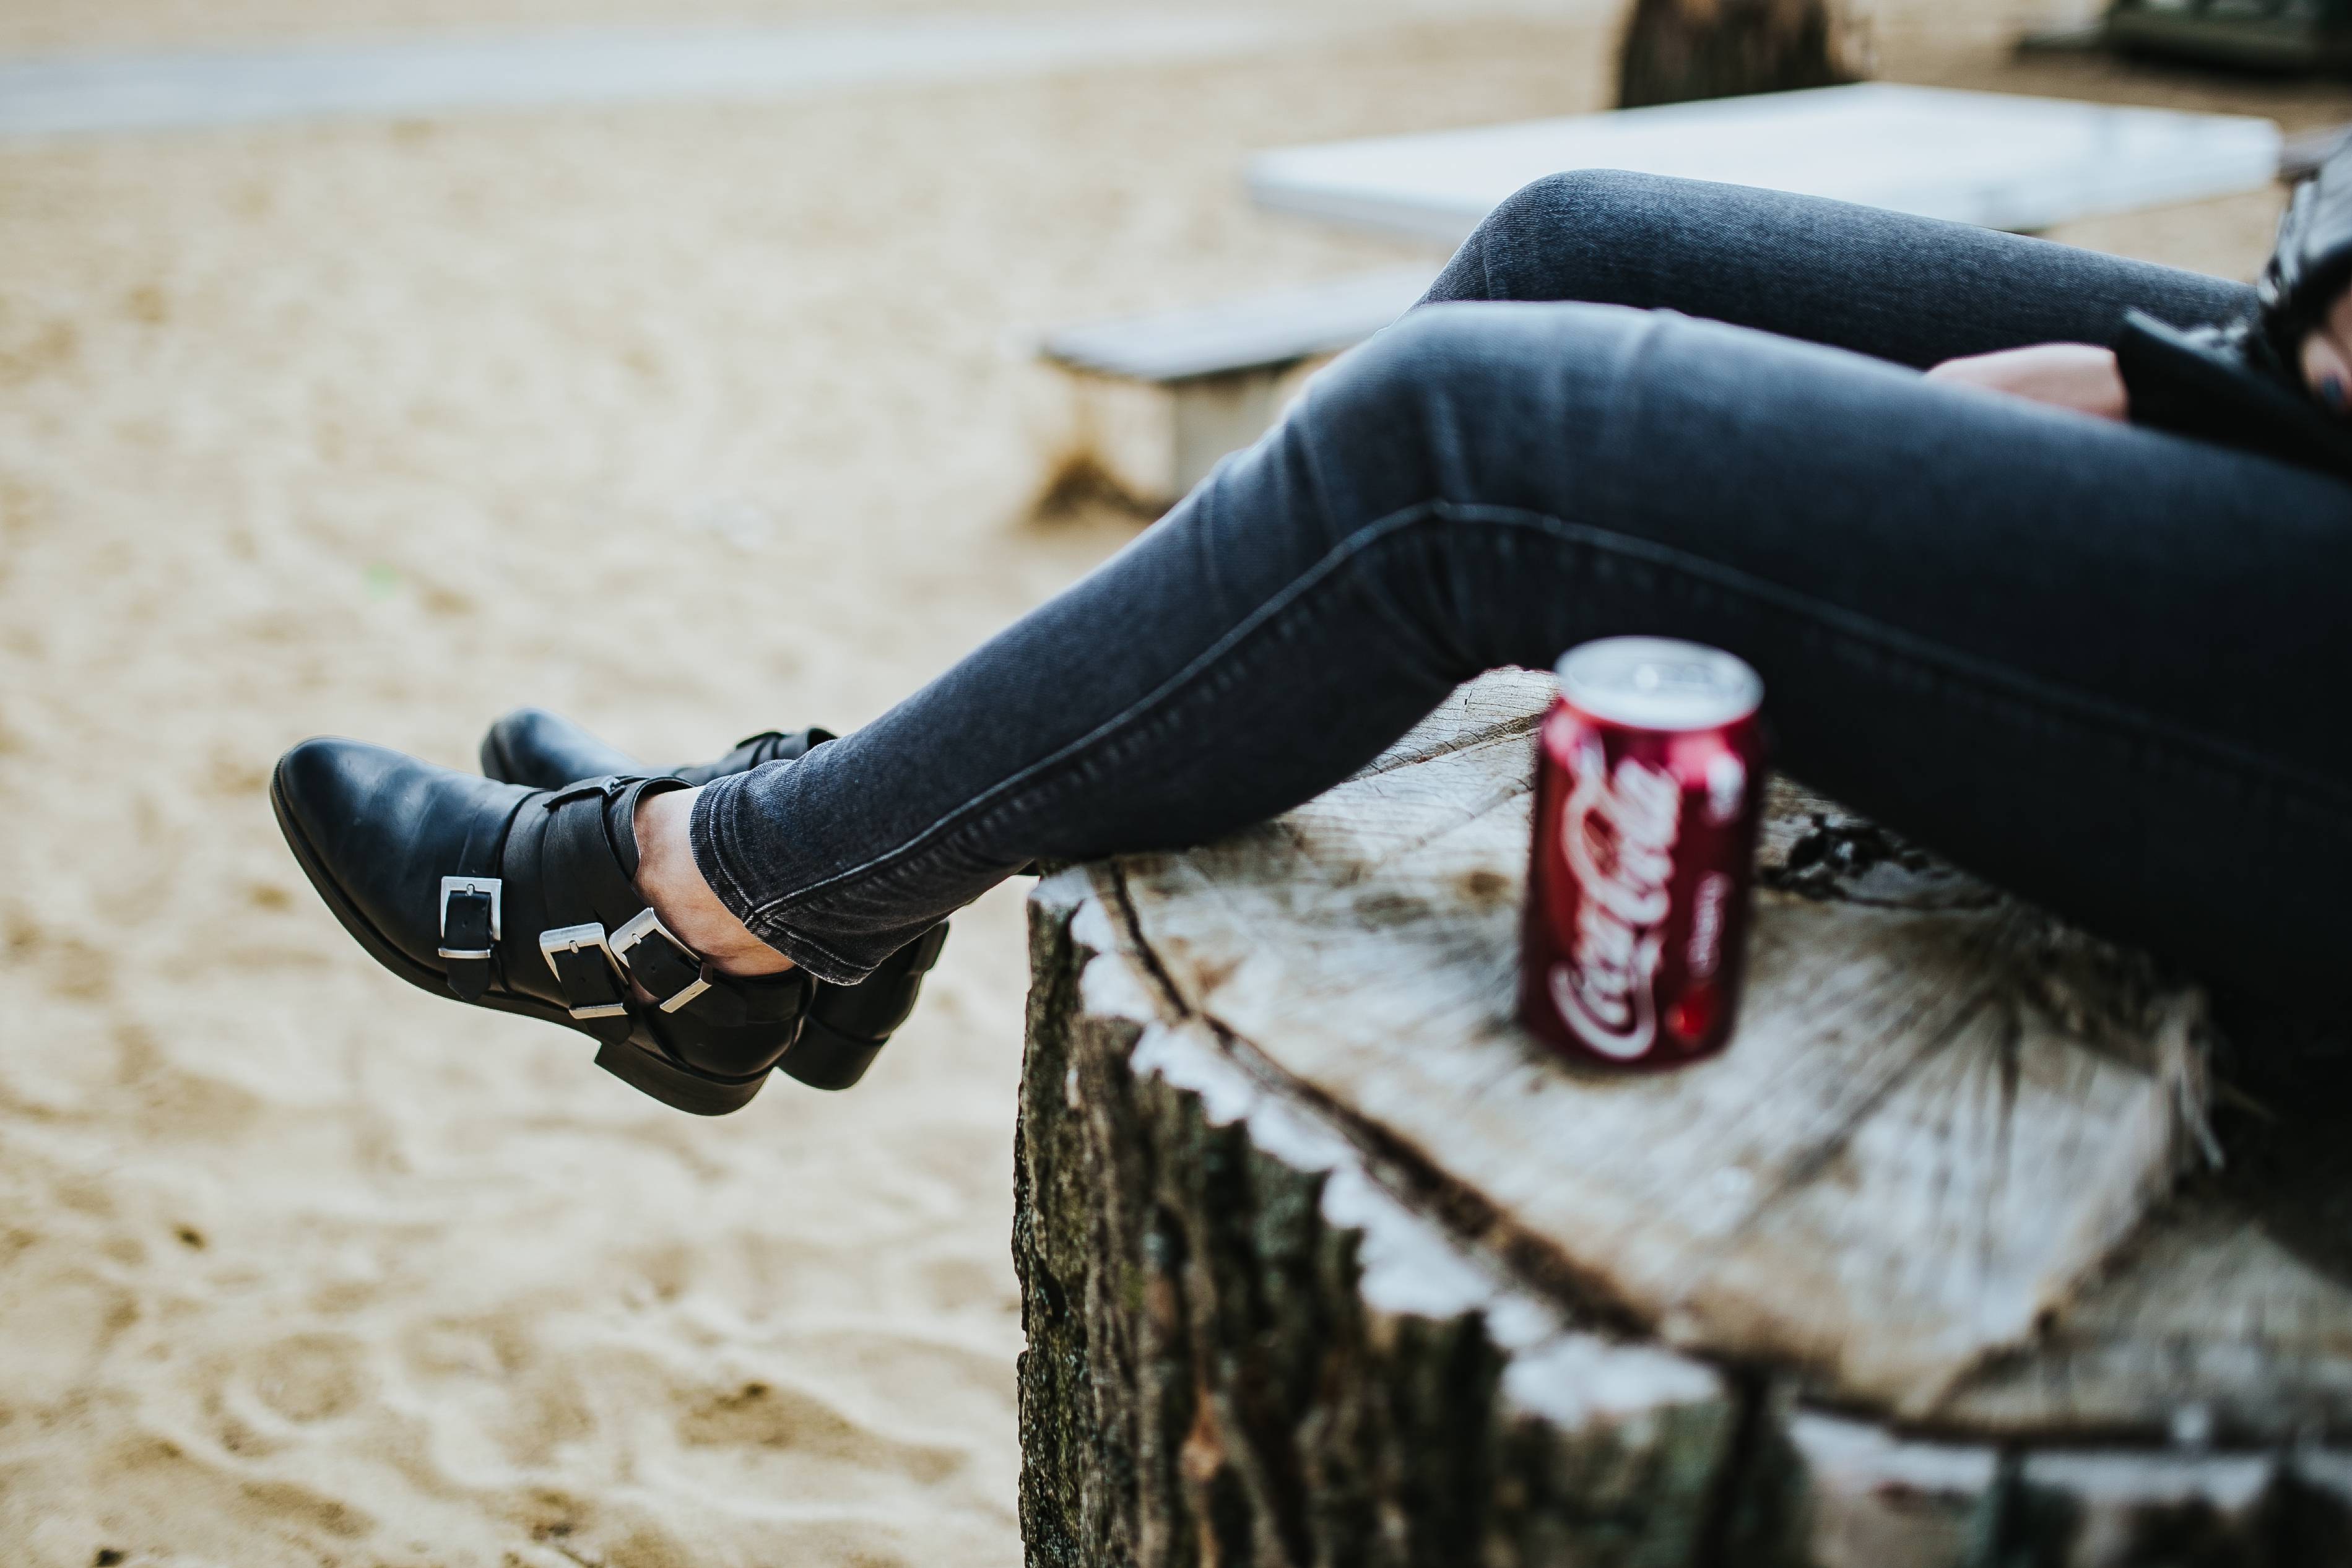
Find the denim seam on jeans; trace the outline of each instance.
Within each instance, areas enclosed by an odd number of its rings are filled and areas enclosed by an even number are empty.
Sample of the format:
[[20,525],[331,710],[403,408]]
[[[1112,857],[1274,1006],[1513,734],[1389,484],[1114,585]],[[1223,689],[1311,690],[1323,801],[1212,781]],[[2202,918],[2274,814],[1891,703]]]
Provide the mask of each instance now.
[[[982,809],[1075,755],[1089,750],[1129,727],[1135,719],[1190,687],[1226,653],[1277,617],[1301,596],[1385,534],[1421,519],[1444,503],[1425,500],[1353,531],[1158,686],[1094,728],[956,808],[901,844],[788,896],[752,908],[758,917],[836,885],[901,862]],[[738,895],[741,889],[730,868],[725,868]],[[1025,795],[1007,805],[1027,804]]]
[[[782,925],[774,916],[846,884],[923,874],[930,862],[919,854],[949,833],[982,831],[1009,814],[1034,810],[1041,800],[1096,776],[1111,749],[1153,735],[1150,716],[1175,711],[1175,702],[1216,695],[1248,673],[1248,664],[1224,657],[1265,631],[1283,635],[1323,609],[1321,602],[1300,602],[1307,591],[1347,566],[1382,538],[1426,518],[1443,502],[1418,503],[1350,534],[1160,685],[1092,730],[976,797],[890,852],[762,905],[749,898],[714,832],[714,869],[725,883],[719,894],[754,934],[842,965],[847,961],[821,941]],[[1008,800],[1000,798],[1025,784],[1032,787]]]
[[1058,793],[1095,779],[1111,747],[1144,738],[1180,714],[1186,703],[1217,694],[1249,672],[1251,656],[1231,657],[1259,631],[1281,632],[1323,608],[1305,592],[1373,549],[1407,538],[1421,524],[1475,522],[1526,531],[1661,575],[1659,588],[1682,594],[1701,586],[1809,623],[1828,635],[1827,653],[1852,663],[1859,653],[1895,661],[1948,694],[1965,695],[1979,708],[1996,705],[2011,716],[2137,744],[2142,763],[2197,776],[2242,796],[2251,786],[2292,809],[2325,813],[2327,789],[2232,747],[1909,634],[1845,609],[1662,545],[1550,516],[1512,508],[1427,501],[1393,514],[1352,533],[1171,679],[1094,730],[992,789],[886,854],[756,908],[746,922],[754,931],[842,964],[842,956],[779,918],[845,884],[924,876],[932,859],[920,852],[947,835],[980,834],[1009,815],[1036,811]]

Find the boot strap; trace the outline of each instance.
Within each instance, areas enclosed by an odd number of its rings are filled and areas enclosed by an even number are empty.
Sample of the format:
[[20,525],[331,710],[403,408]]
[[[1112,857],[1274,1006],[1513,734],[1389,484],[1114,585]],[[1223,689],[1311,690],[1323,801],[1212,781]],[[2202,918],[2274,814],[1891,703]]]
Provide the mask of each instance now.
[[480,996],[488,987],[496,945],[502,936],[502,881],[494,877],[445,876],[441,881],[439,955],[447,964],[447,984],[456,995],[468,1001]]
[[628,983],[601,924],[590,923],[543,931],[538,944],[573,1019],[582,1021],[628,1018]]
[[667,929],[651,908],[646,906],[611,936],[612,950],[636,980],[656,998],[662,1013],[677,1013],[712,988],[712,981],[704,959]]
[[[551,888],[574,905],[618,923],[598,934],[625,1003],[632,978],[655,998],[661,1013],[677,1014],[712,988],[702,957],[667,929],[643,901],[611,847],[605,811],[634,811],[635,798],[663,781],[617,776],[573,785],[550,798],[545,807],[552,814],[547,852],[567,873]],[[593,966],[580,959],[580,966],[593,973]],[[589,1005],[603,1005],[601,998],[591,998]]]
[[839,738],[834,732],[816,726],[791,735],[772,730],[750,737],[738,743],[738,750],[749,747],[751,765],[755,768],[778,760],[797,760],[819,746]]
[[[724,1029],[764,1021],[786,1022],[805,1005],[807,986],[779,988],[722,977],[674,933],[644,903],[611,850],[604,824],[604,810],[646,781],[617,776],[569,786],[539,802],[549,817],[540,850],[554,873],[545,890],[551,904],[604,917],[541,932],[536,942],[570,1015],[600,1037],[625,1038],[643,1009],[631,989],[633,980],[653,998],[659,1014],[676,1016],[690,1007],[698,1024]],[[469,1000],[486,990],[503,931],[503,882],[495,876],[447,876],[442,880],[440,955],[447,965],[450,989]]]

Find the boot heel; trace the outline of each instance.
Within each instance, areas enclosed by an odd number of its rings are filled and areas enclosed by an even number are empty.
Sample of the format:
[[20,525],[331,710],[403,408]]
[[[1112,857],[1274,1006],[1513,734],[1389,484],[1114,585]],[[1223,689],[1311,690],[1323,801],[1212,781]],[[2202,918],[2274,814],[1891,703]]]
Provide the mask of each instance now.
[[808,1087],[827,1091],[845,1090],[859,1082],[887,1040],[861,1040],[838,1032],[817,1019],[805,1020],[799,1039],[778,1064],[778,1069]]
[[634,1088],[677,1110],[702,1116],[723,1115],[742,1108],[758,1093],[767,1075],[739,1082],[709,1079],[686,1071],[625,1040],[603,1044],[594,1060],[595,1064]]
[[806,1085],[824,1091],[843,1091],[859,1082],[890,1037],[913,1011],[925,974],[936,965],[949,933],[943,921],[885,960],[866,980],[854,987],[817,987],[799,1038],[778,1063],[778,1070]]

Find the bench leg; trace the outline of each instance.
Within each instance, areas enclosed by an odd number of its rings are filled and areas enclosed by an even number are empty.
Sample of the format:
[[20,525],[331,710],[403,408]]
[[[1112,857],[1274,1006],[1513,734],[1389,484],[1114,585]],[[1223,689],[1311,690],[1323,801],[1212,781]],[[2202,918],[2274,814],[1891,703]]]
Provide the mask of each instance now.
[[1252,444],[1272,425],[1278,413],[1277,388],[1293,365],[1282,364],[1228,374],[1192,378],[1170,383],[1174,403],[1173,494],[1179,497],[1190,492],[1225,455]]

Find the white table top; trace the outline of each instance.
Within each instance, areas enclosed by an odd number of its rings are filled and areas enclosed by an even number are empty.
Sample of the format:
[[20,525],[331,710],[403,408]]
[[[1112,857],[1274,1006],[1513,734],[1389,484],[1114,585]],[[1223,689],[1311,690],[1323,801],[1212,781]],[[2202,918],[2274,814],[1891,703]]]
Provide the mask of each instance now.
[[1246,174],[1253,199],[1265,207],[1458,244],[1496,204],[1524,185],[1552,172],[1612,168],[1785,190],[2010,230],[2032,231],[2074,218],[2258,189],[2275,178],[2283,138],[2271,120],[1886,84],[1862,85],[1280,150],[1254,158]]

